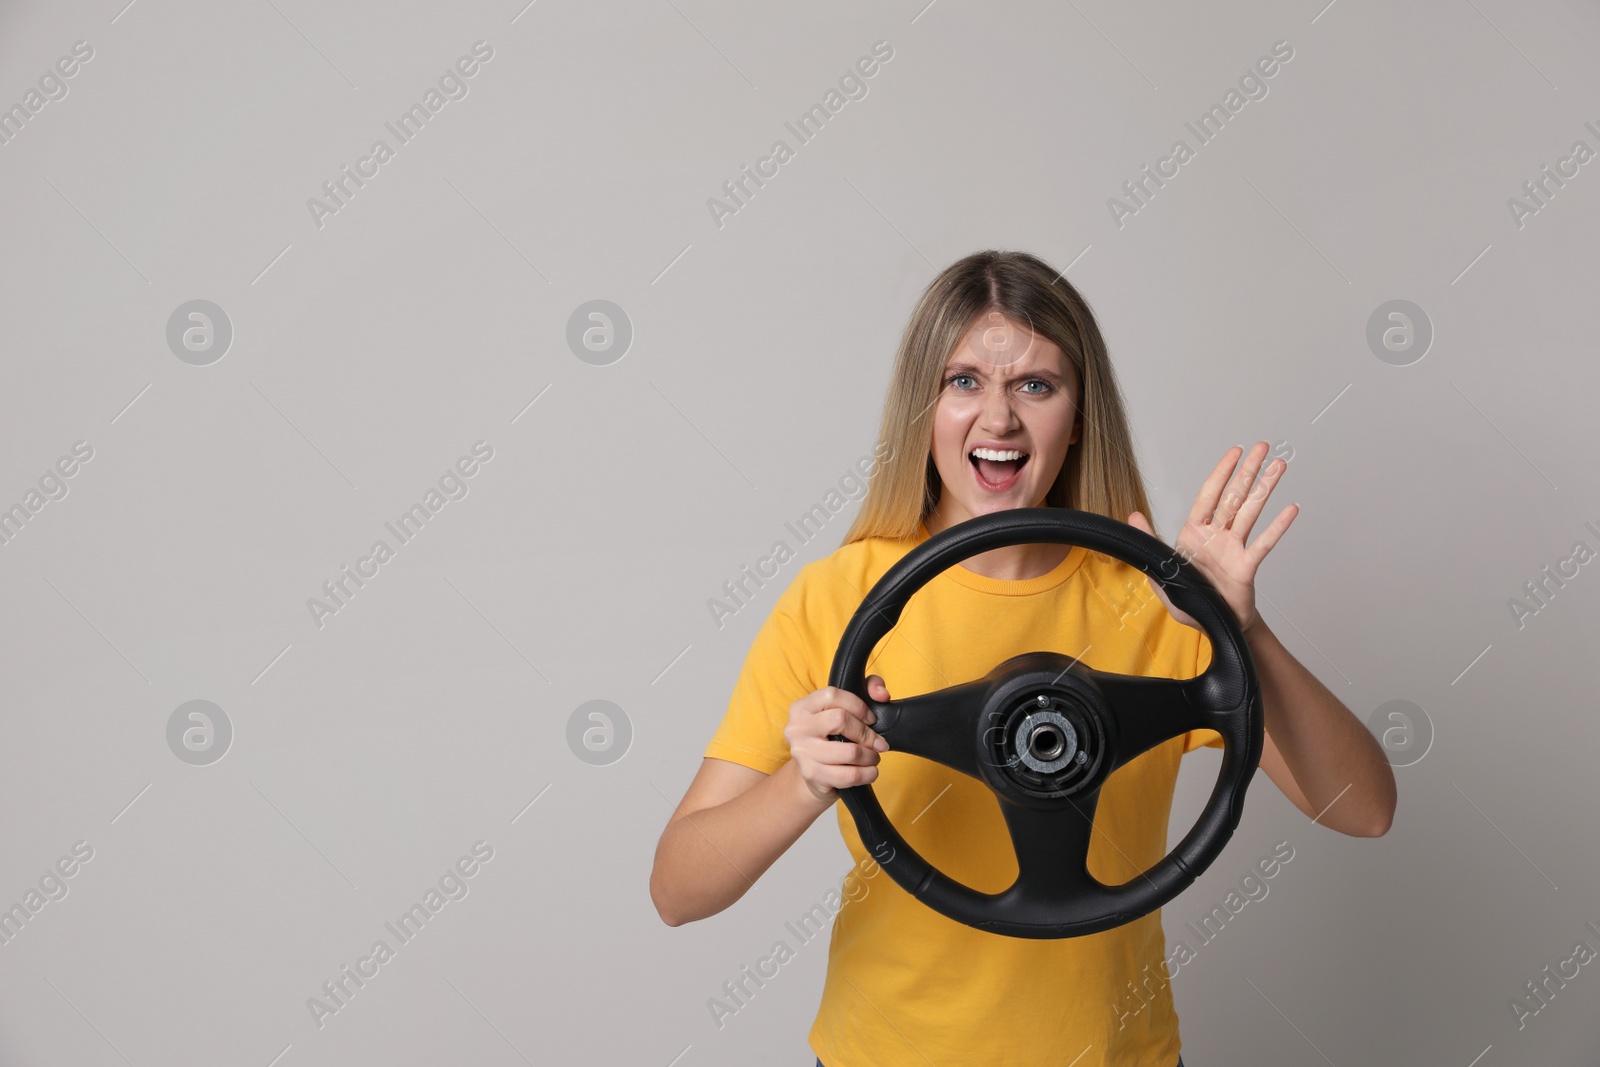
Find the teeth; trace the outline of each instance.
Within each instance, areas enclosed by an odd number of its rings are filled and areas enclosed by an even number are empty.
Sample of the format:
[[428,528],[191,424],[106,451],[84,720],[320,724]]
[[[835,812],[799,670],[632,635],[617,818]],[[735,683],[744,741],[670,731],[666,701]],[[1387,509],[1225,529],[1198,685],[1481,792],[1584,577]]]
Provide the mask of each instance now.
[[1018,460],[1022,458],[1024,454],[1016,450],[1009,450],[1003,451],[984,448],[976,448],[970,454],[979,458],[997,461]]

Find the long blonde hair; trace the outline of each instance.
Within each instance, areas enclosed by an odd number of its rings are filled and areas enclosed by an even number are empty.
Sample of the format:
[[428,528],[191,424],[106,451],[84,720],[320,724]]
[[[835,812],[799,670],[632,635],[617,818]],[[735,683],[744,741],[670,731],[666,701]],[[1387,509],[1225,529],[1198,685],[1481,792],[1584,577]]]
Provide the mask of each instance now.
[[923,291],[906,326],[896,356],[879,435],[878,454],[885,457],[841,546],[869,537],[912,540],[937,503],[943,486],[932,456],[932,410],[942,390],[945,363],[977,316],[996,310],[1059,346],[1072,365],[1079,385],[1079,441],[1071,446],[1043,505],[1047,507],[1074,508],[1125,522],[1136,509],[1154,526],[1121,395],[1105,344],[1089,306],[1077,289],[1037,257],[1024,252],[987,250],[970,254],[942,271]]

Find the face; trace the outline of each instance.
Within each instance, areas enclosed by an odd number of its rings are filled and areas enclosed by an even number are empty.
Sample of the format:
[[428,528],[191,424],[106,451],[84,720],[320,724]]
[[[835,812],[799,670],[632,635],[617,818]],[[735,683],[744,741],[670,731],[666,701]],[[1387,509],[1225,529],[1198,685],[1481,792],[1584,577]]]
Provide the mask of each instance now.
[[[1069,446],[1078,440],[1077,405],[1080,391],[1072,365],[1059,347],[1021,323],[992,310],[978,315],[946,362],[941,393],[934,407],[932,437],[933,460],[944,485],[935,511],[941,528],[981,515],[1012,508],[1043,506],[1045,496],[1059,473]],[[979,448],[991,449],[989,462],[977,462],[972,453]],[[1004,459],[1019,451],[1020,458]]]

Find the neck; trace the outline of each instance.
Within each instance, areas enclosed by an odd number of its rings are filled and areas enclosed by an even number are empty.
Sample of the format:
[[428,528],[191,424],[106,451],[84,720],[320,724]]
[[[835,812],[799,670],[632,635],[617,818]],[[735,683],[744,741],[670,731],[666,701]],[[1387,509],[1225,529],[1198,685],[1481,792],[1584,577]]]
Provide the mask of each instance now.
[[[1073,546],[1053,543],[1030,543],[1007,546],[976,554],[958,564],[973,573],[999,580],[1022,580],[1040,577],[1049,573],[1062,563]],[[952,519],[944,514],[940,506],[936,506],[923,522],[931,537],[973,516]]]

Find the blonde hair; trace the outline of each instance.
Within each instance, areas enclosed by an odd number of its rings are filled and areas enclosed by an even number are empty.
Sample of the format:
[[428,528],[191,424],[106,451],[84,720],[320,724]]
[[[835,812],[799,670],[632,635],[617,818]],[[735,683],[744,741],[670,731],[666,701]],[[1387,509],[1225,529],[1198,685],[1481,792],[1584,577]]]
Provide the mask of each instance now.
[[923,291],[905,328],[896,356],[879,435],[878,454],[885,457],[841,546],[872,537],[912,540],[937,503],[943,485],[932,458],[932,411],[942,391],[945,363],[977,316],[996,310],[1057,345],[1070,361],[1079,385],[1078,435],[1045,499],[1043,506],[1083,510],[1124,522],[1137,509],[1154,526],[1121,395],[1104,341],[1087,302],[1069,282],[1038,258],[1025,252],[986,250],[970,254],[942,271]]

